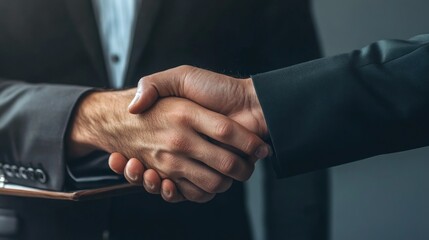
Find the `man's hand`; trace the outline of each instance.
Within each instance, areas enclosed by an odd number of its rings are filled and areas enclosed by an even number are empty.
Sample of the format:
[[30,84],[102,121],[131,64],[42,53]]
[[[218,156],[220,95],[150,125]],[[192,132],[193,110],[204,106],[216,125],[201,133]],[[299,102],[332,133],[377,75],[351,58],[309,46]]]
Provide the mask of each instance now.
[[251,79],[238,79],[206,70],[189,66],[181,66],[169,70],[144,77],[139,81],[137,91],[135,97],[129,106],[130,113],[137,114],[141,113],[148,109],[161,97],[168,97],[173,96],[185,98],[195,102],[206,108],[229,117],[263,138],[268,137],[268,132],[262,110]]
[[[145,77],[140,80],[135,97],[129,107],[130,112],[136,114],[143,112],[148,109],[161,97],[175,96],[189,99],[208,109],[218,112],[227,116],[264,138],[268,135],[267,128],[259,102],[251,79],[238,79],[205,70],[187,66],[182,66]],[[153,193],[161,193],[164,199],[171,202],[179,201],[185,199],[177,191],[173,183],[167,179],[161,180],[155,171],[148,169],[143,176],[144,168],[139,163],[134,160],[127,162],[127,159],[119,154],[115,154],[111,156],[109,163],[112,169],[119,173],[124,173],[133,172],[139,177],[138,181],[129,181],[138,184],[143,184],[147,191]],[[166,197],[166,192],[174,194]]]
[[[174,203],[189,200],[184,197],[182,193],[179,193],[176,186],[174,182],[168,178],[162,179],[155,170],[151,169],[146,169],[143,165],[138,159],[134,158],[129,159],[129,160],[119,153],[111,153],[109,160],[109,164],[112,169],[118,169],[117,174],[123,174],[130,183],[138,185],[143,185],[146,190],[150,193],[155,194],[161,194],[164,200]],[[129,175],[130,176],[135,176],[135,179],[130,179]]]
[[[137,158],[143,163],[142,167],[153,169],[158,173],[159,177],[171,179],[186,198],[192,201],[203,202],[210,200],[217,193],[227,190],[232,182],[231,178],[242,181],[249,178],[254,168],[254,161],[259,158],[261,153],[267,152],[267,146],[260,138],[236,122],[222,115],[206,109],[188,100],[177,98],[169,98],[158,101],[151,109],[140,115],[131,115],[126,110],[126,105],[133,97],[135,90],[111,92],[98,92],[92,93],[85,97],[77,108],[76,115],[71,128],[70,139],[70,153],[78,153],[77,157],[92,150],[103,150],[109,152],[119,152],[128,158]],[[212,143],[210,138],[223,144],[236,151],[228,150]],[[128,180],[135,180],[138,176],[128,175]],[[233,152],[242,152],[243,156],[239,155]]]

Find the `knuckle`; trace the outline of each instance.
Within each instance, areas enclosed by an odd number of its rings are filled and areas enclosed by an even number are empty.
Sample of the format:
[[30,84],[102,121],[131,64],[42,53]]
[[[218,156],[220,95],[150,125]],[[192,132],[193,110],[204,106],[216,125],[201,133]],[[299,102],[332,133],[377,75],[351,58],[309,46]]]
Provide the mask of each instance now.
[[182,104],[182,103],[180,104],[175,104],[174,109],[175,109],[174,113],[176,117],[182,118],[186,117],[186,113],[188,109],[189,110],[186,104]]
[[208,184],[207,188],[209,193],[220,193],[224,192],[230,188],[232,184],[232,179],[224,176],[218,176],[214,178],[208,183]]
[[182,105],[176,109],[175,118],[176,122],[182,126],[188,126],[190,123],[190,114],[188,113],[189,109]]
[[247,154],[249,155],[253,155],[260,144],[259,141],[259,139],[255,136],[252,135],[244,141],[243,142],[243,146],[242,150]]
[[215,130],[215,135],[220,138],[222,139],[227,138],[231,136],[233,132],[233,126],[231,122],[226,120],[221,120],[217,122]]
[[222,158],[221,159],[219,169],[221,173],[223,173],[227,175],[233,175],[236,169],[238,164],[238,159],[235,157],[230,155],[226,155]]
[[182,162],[177,159],[175,155],[168,153],[164,153],[162,156],[162,166],[163,172],[164,172],[168,175],[174,176],[176,175],[180,175],[183,170],[183,166]]
[[188,105],[186,104],[179,104],[177,105],[176,105],[174,110],[169,112],[169,117],[175,122],[182,126],[188,126],[190,122],[191,118],[191,112]]
[[187,153],[188,152],[191,150],[191,145],[189,141],[183,135],[179,134],[174,134],[170,136],[168,140],[168,144],[171,150],[175,152]]
[[178,67],[177,66],[177,70],[187,72],[187,71],[191,71],[194,67],[193,67],[189,65],[182,65]]
[[154,81],[154,77],[151,75],[147,76],[145,76],[141,78],[140,79],[138,83],[140,84],[144,84],[145,83]]

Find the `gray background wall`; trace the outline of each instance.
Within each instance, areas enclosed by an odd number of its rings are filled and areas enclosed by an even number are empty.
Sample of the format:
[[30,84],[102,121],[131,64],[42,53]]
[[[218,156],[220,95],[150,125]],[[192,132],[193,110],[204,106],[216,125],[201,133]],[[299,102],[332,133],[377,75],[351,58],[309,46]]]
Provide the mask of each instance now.
[[[429,147],[417,150],[377,157],[354,163],[332,168],[330,172],[332,188],[331,197],[331,240],[353,240],[357,239],[374,240],[412,240],[429,239]],[[423,33],[429,33],[429,0],[314,0],[313,5],[320,36],[325,55],[331,55],[359,48],[369,43],[380,39],[395,38],[406,38]]]
[[[358,162],[337,167],[331,169],[331,240],[385,240],[418,240],[429,239],[429,147],[416,150],[400,153],[376,157]],[[326,56],[347,52],[353,49],[360,48],[379,39],[398,38],[406,38],[423,33],[429,33],[429,0],[313,0],[314,15],[316,20],[323,49]],[[264,232],[262,219],[263,213],[263,203],[261,183],[263,177],[258,168],[248,186],[252,186],[248,192],[250,201],[249,206],[256,240],[263,240]]]

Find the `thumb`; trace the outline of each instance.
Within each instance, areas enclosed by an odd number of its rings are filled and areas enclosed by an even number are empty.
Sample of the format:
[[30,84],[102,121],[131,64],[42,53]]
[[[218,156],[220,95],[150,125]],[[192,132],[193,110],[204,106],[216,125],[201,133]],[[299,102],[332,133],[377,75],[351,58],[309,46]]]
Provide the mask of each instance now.
[[144,78],[143,78],[139,81],[138,86],[135,95],[133,99],[128,107],[129,112],[133,114],[137,114],[141,113],[151,107],[156,101],[159,97],[159,94],[155,86],[151,84],[145,84]]
[[140,114],[148,109],[161,97],[174,96],[178,95],[181,78],[180,74],[177,74],[173,71],[168,70],[163,72],[158,73],[144,77],[139,81],[135,96],[131,102],[128,108],[129,112],[133,114]]

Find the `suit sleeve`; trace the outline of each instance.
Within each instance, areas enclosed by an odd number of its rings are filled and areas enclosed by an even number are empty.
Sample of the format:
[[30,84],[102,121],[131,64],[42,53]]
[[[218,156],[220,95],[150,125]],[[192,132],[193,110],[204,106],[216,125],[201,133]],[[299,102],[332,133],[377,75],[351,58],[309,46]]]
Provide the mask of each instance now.
[[4,175],[8,182],[26,186],[52,190],[62,190],[64,185],[66,169],[64,154],[64,139],[71,114],[77,101],[89,88],[73,86],[46,84],[32,84],[16,81],[0,80],[0,174]]
[[362,49],[346,54],[321,59],[274,71],[253,76],[254,85],[266,119],[274,151],[272,159],[274,167],[279,177],[286,177],[319,169],[346,163],[377,155],[429,146],[429,35],[421,35],[409,40],[385,40],[374,43]]

